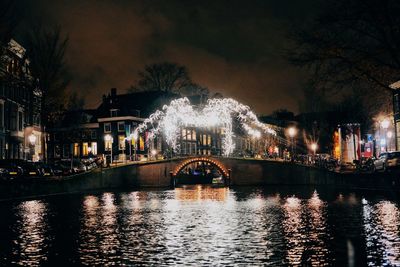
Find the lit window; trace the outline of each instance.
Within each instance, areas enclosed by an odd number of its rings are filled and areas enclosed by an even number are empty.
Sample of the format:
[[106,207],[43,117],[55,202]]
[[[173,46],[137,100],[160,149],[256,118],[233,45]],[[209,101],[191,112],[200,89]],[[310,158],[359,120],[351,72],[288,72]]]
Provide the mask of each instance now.
[[83,156],[87,156],[89,152],[88,150],[88,146],[89,147],[87,142],[84,142],[82,145],[83,152]]
[[79,156],[79,144],[78,143],[74,143],[74,148],[73,153],[75,157]]
[[107,133],[111,132],[111,123],[104,123],[104,132]]
[[112,139],[110,140],[105,140],[104,144],[105,142],[104,148],[105,146],[105,151],[111,151],[112,147]]
[[92,142],[91,145],[91,152],[93,155],[97,155],[97,142]]
[[118,142],[119,150],[125,150],[125,137],[124,135],[120,135],[118,136],[119,144]]
[[140,151],[144,151],[144,140],[142,136],[140,136],[139,139],[139,147]]

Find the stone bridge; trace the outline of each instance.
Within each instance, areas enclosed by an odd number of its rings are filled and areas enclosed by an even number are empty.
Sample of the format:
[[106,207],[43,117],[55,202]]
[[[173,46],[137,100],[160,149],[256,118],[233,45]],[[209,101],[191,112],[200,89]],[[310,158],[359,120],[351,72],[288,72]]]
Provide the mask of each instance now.
[[168,160],[149,162],[135,165],[135,173],[131,175],[135,177],[135,185],[142,186],[153,186],[160,187],[171,186],[173,183],[173,178],[177,173],[188,165],[195,162],[206,162],[211,164],[218,168],[225,178],[228,178],[230,185],[254,185],[277,184],[300,184],[325,183],[321,179],[328,179],[325,171],[315,168],[293,164],[289,162],[236,158],[231,158],[208,156],[194,156],[196,157],[179,158]]
[[60,178],[28,179],[11,183],[0,182],[0,199],[62,193],[81,192],[87,190],[111,189],[115,188],[124,189],[143,187],[159,187],[164,188],[171,187],[174,175],[188,164],[197,161],[205,161],[217,166],[230,181],[231,186],[253,186],[296,185],[326,185],[328,189],[338,187],[343,189],[356,188],[368,188],[400,191],[400,176],[389,173],[361,174],[347,174],[330,172],[312,167],[293,164],[289,162],[236,158],[208,157],[191,157],[149,162],[143,162],[100,169],[96,169],[91,172]]

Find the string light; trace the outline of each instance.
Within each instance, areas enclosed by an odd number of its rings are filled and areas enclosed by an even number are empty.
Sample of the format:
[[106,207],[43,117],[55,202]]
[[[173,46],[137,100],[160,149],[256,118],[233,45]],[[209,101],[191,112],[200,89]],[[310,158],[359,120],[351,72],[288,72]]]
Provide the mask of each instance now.
[[165,136],[166,142],[176,153],[180,153],[180,145],[178,140],[180,140],[182,127],[189,127],[202,128],[217,127],[223,129],[221,133],[222,137],[222,152],[224,156],[228,156],[233,152],[235,145],[233,139],[234,135],[232,127],[235,117],[244,130],[251,136],[257,138],[261,137],[262,132],[269,134],[276,135],[276,133],[272,128],[265,124],[260,122],[255,114],[251,111],[249,107],[240,103],[235,100],[230,98],[216,99],[209,99],[203,109],[191,105],[189,99],[185,97],[174,100],[168,105],[164,105],[162,109],[153,113],[136,128],[132,134],[136,136],[146,130],[150,132],[149,138],[155,138],[155,136],[162,134]]

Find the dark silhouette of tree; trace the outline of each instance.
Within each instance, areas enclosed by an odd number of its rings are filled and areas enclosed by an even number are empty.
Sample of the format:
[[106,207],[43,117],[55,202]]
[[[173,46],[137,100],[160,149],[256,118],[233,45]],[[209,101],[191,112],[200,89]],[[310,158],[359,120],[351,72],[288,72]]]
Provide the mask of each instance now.
[[[55,123],[55,121],[61,117],[65,107],[65,90],[69,82],[66,68],[65,57],[65,53],[67,46],[68,38],[62,36],[59,27],[46,28],[42,26],[34,26],[31,31],[27,34],[27,56],[30,62],[30,69],[33,80],[33,86],[40,89],[42,93],[41,110],[41,123],[42,131],[45,132],[47,127]],[[44,145],[42,153],[45,161],[47,157]],[[46,139],[45,134],[41,138]],[[43,145],[46,140],[42,140]]]
[[27,56],[30,61],[30,70],[37,87],[42,91],[42,124],[47,127],[51,120],[51,113],[58,112],[64,108],[65,94],[65,90],[69,82],[65,60],[65,54],[68,42],[68,38],[62,36],[59,27],[49,28],[40,27],[35,27],[28,35],[27,42]]
[[193,85],[186,67],[174,63],[164,62],[150,65],[146,65],[143,71],[138,71],[139,79],[136,85],[131,88],[130,91],[162,91],[179,93],[180,92],[186,90]]
[[400,2],[396,0],[331,0],[325,1],[325,7],[318,18],[313,21],[311,25],[307,25],[301,29],[296,29],[295,40],[297,45],[289,55],[294,64],[309,67],[314,75],[315,80],[319,82],[319,86],[331,86],[337,87],[353,85],[355,81],[366,81],[372,86],[389,89],[389,84],[399,79],[400,61],[400,19],[398,15],[400,11]]
[[[294,64],[309,69],[310,79],[304,88],[305,100],[301,107],[304,112],[317,112],[331,110],[336,110],[341,106],[351,104],[354,108],[352,112],[345,112],[343,120],[356,120],[352,114],[364,113],[366,116],[356,116],[361,121],[352,121],[362,123],[364,131],[366,125],[372,125],[371,120],[378,112],[390,113],[392,104],[390,84],[400,79],[400,19],[398,15],[400,11],[400,2],[395,0],[329,0],[323,2],[321,13],[310,23],[295,31],[293,35],[296,45],[289,53],[289,58]],[[349,103],[347,99],[357,99],[357,102]]]

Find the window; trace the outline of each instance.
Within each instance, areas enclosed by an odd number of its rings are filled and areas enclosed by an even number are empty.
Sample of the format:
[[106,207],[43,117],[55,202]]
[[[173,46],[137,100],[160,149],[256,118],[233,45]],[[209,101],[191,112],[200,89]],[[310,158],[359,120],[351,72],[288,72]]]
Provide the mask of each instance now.
[[0,126],[1,128],[4,127],[4,103],[2,102],[0,102]]
[[89,147],[87,142],[85,142],[82,144],[82,148],[83,156],[87,156],[89,153],[89,149],[88,149]]
[[118,141],[120,142],[118,142],[119,150],[125,150],[125,136],[123,135],[119,135],[118,137]]
[[124,132],[125,130],[125,123],[123,122],[118,122],[118,131],[120,132]]
[[23,113],[24,112],[20,111],[18,113],[18,131],[22,131],[23,129]]
[[69,144],[64,144],[63,147],[63,156],[64,158],[68,158],[70,155],[70,149],[71,149]]
[[91,139],[96,139],[97,138],[97,134],[96,130],[92,130],[91,133]]
[[105,140],[105,146],[104,144],[105,148],[105,151],[111,151],[112,148],[113,138],[109,139],[111,140]]
[[107,133],[111,132],[111,123],[104,123],[104,132]]
[[116,109],[111,109],[110,112],[111,117],[117,117],[118,115],[118,110]]
[[97,155],[97,142],[92,142],[91,145],[91,152],[93,155]]
[[76,157],[79,156],[80,152],[79,154],[79,144],[78,143],[74,143],[73,155]]
[[142,136],[140,136],[139,139],[139,147],[140,151],[144,151],[144,140]]

